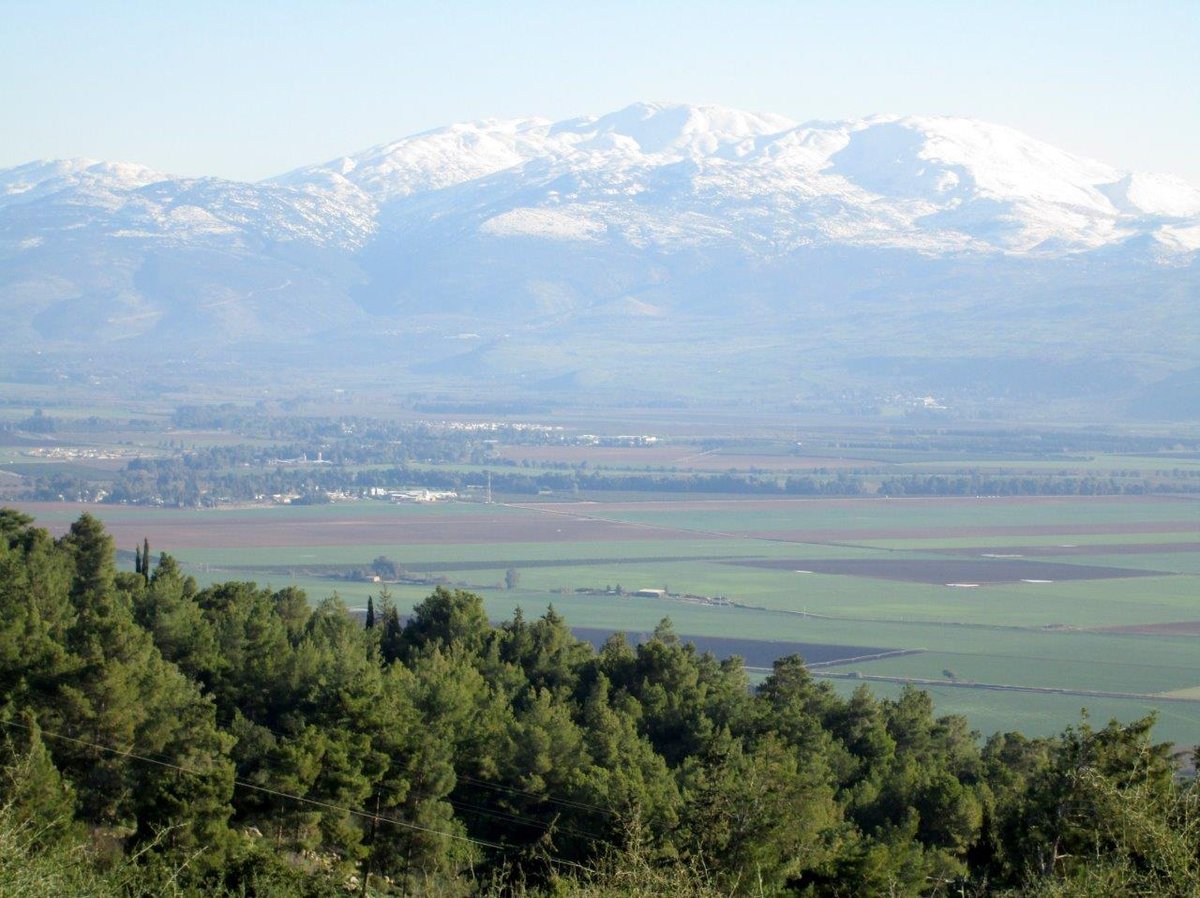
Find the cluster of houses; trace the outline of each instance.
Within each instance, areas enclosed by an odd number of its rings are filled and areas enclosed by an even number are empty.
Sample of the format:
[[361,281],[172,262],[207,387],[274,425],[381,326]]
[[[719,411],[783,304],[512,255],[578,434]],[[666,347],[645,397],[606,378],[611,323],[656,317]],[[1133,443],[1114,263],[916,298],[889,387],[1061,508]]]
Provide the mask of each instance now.
[[652,435],[628,435],[602,436],[594,434],[581,434],[573,440],[578,445],[584,445],[608,447],[634,447],[655,446],[659,441],[659,437]]
[[619,587],[608,586],[604,588],[586,587],[575,588],[574,593],[584,595],[598,595],[621,596],[629,598],[662,599],[668,599],[685,603],[724,606],[734,604],[725,596],[710,596],[687,593],[671,593],[665,588],[641,588],[631,591],[626,591]]
[[153,453],[135,449],[50,446],[51,447],[36,447],[20,452],[23,456],[54,460],[122,460],[135,458],[150,457]]
[[431,503],[456,500],[460,497],[457,492],[446,490],[431,490],[422,488],[414,489],[395,489],[375,487],[368,490],[368,494],[371,498],[382,499],[399,503]]
[[420,422],[428,426],[452,431],[473,432],[493,432],[508,431],[528,433],[553,433],[560,432],[565,430],[564,426],[502,421],[439,421],[437,422]]

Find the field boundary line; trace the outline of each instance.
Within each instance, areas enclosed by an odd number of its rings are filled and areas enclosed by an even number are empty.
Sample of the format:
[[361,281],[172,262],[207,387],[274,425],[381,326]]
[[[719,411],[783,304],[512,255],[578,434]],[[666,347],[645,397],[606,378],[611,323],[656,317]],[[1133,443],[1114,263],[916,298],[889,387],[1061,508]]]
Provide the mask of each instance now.
[[1064,687],[1028,686],[970,681],[959,681],[943,679],[902,677],[869,674],[816,671],[813,676],[829,679],[878,682],[927,687],[945,687],[991,691],[1001,691],[1094,698],[1106,698],[1128,700],[1200,704],[1200,697],[1192,698],[1151,693],[1132,693],[1108,691],[1073,689]]
[[821,662],[810,663],[806,662],[806,667],[811,670],[820,668],[836,666],[858,662],[865,662],[925,653],[927,649],[923,647],[894,650],[883,652]]
[[[821,668],[844,665],[859,662],[865,662],[924,653],[929,651],[925,648],[913,648],[888,651],[877,653],[847,657],[818,662],[804,662],[805,667],[811,671]],[[743,665],[746,670],[772,672],[774,668],[761,666]],[[680,636],[685,640],[688,636]]]

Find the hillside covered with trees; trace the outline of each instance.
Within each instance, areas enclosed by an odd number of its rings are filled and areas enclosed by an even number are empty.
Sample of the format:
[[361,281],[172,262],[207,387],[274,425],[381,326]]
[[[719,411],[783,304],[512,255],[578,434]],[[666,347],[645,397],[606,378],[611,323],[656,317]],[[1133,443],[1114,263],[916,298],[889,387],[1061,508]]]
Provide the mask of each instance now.
[[130,573],[116,570],[112,541],[96,518],[84,514],[60,540],[17,511],[0,510],[0,893],[7,895],[291,895],[878,896],[959,895],[1200,895],[1200,792],[1178,774],[1168,746],[1152,742],[1152,720],[1094,726],[1085,720],[1048,740],[1001,733],[982,743],[963,717],[936,717],[929,695],[910,687],[895,700],[875,698],[865,686],[846,698],[810,675],[799,657],[780,659],[762,686],[752,690],[741,661],[700,653],[663,623],[652,639],[634,646],[618,635],[598,650],[575,638],[558,613],[491,624],[477,595],[438,589],[404,618],[384,591],[363,622],[334,597],[313,605],[301,591],[232,581],[200,589],[166,554]]

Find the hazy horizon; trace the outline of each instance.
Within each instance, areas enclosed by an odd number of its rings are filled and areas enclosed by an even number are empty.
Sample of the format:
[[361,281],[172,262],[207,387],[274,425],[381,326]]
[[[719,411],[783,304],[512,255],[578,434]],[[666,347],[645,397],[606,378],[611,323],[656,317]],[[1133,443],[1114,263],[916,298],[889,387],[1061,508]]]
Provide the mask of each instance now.
[[1200,184],[1200,161],[1191,149],[1200,141],[1200,65],[1194,52],[1200,33],[1200,8],[1184,2],[1162,2],[1136,8],[1120,3],[1007,4],[1003,10],[919,2],[900,8],[867,1],[830,9],[759,2],[740,6],[735,16],[721,3],[614,4],[602,10],[564,9],[534,1],[499,15],[483,4],[460,2],[434,10],[368,3],[252,4],[179,8],[132,4],[119,10],[88,10],[66,4],[14,2],[0,44],[0,74],[19,88],[0,98],[0,112],[11,127],[0,149],[0,168],[43,158],[83,157],[134,162],[177,175],[208,175],[252,181],[454,122],[539,115],[554,120],[610,111],[644,99],[709,104],[786,116],[797,121],[855,119],[878,113],[959,115],[1011,126],[1053,145],[1125,169],[1168,173]]

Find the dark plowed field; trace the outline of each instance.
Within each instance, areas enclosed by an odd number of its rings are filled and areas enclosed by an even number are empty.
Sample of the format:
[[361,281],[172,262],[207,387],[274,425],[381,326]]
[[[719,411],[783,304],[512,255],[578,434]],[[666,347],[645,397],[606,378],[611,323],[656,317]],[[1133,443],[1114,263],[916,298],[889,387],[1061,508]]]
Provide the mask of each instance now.
[[731,565],[778,570],[790,570],[932,584],[974,584],[1016,582],[1024,580],[1040,580],[1051,581],[1104,579],[1149,576],[1163,576],[1162,572],[1108,567],[1019,560],[1015,559],[939,560],[885,558],[881,559],[777,560],[753,560],[722,562]]

